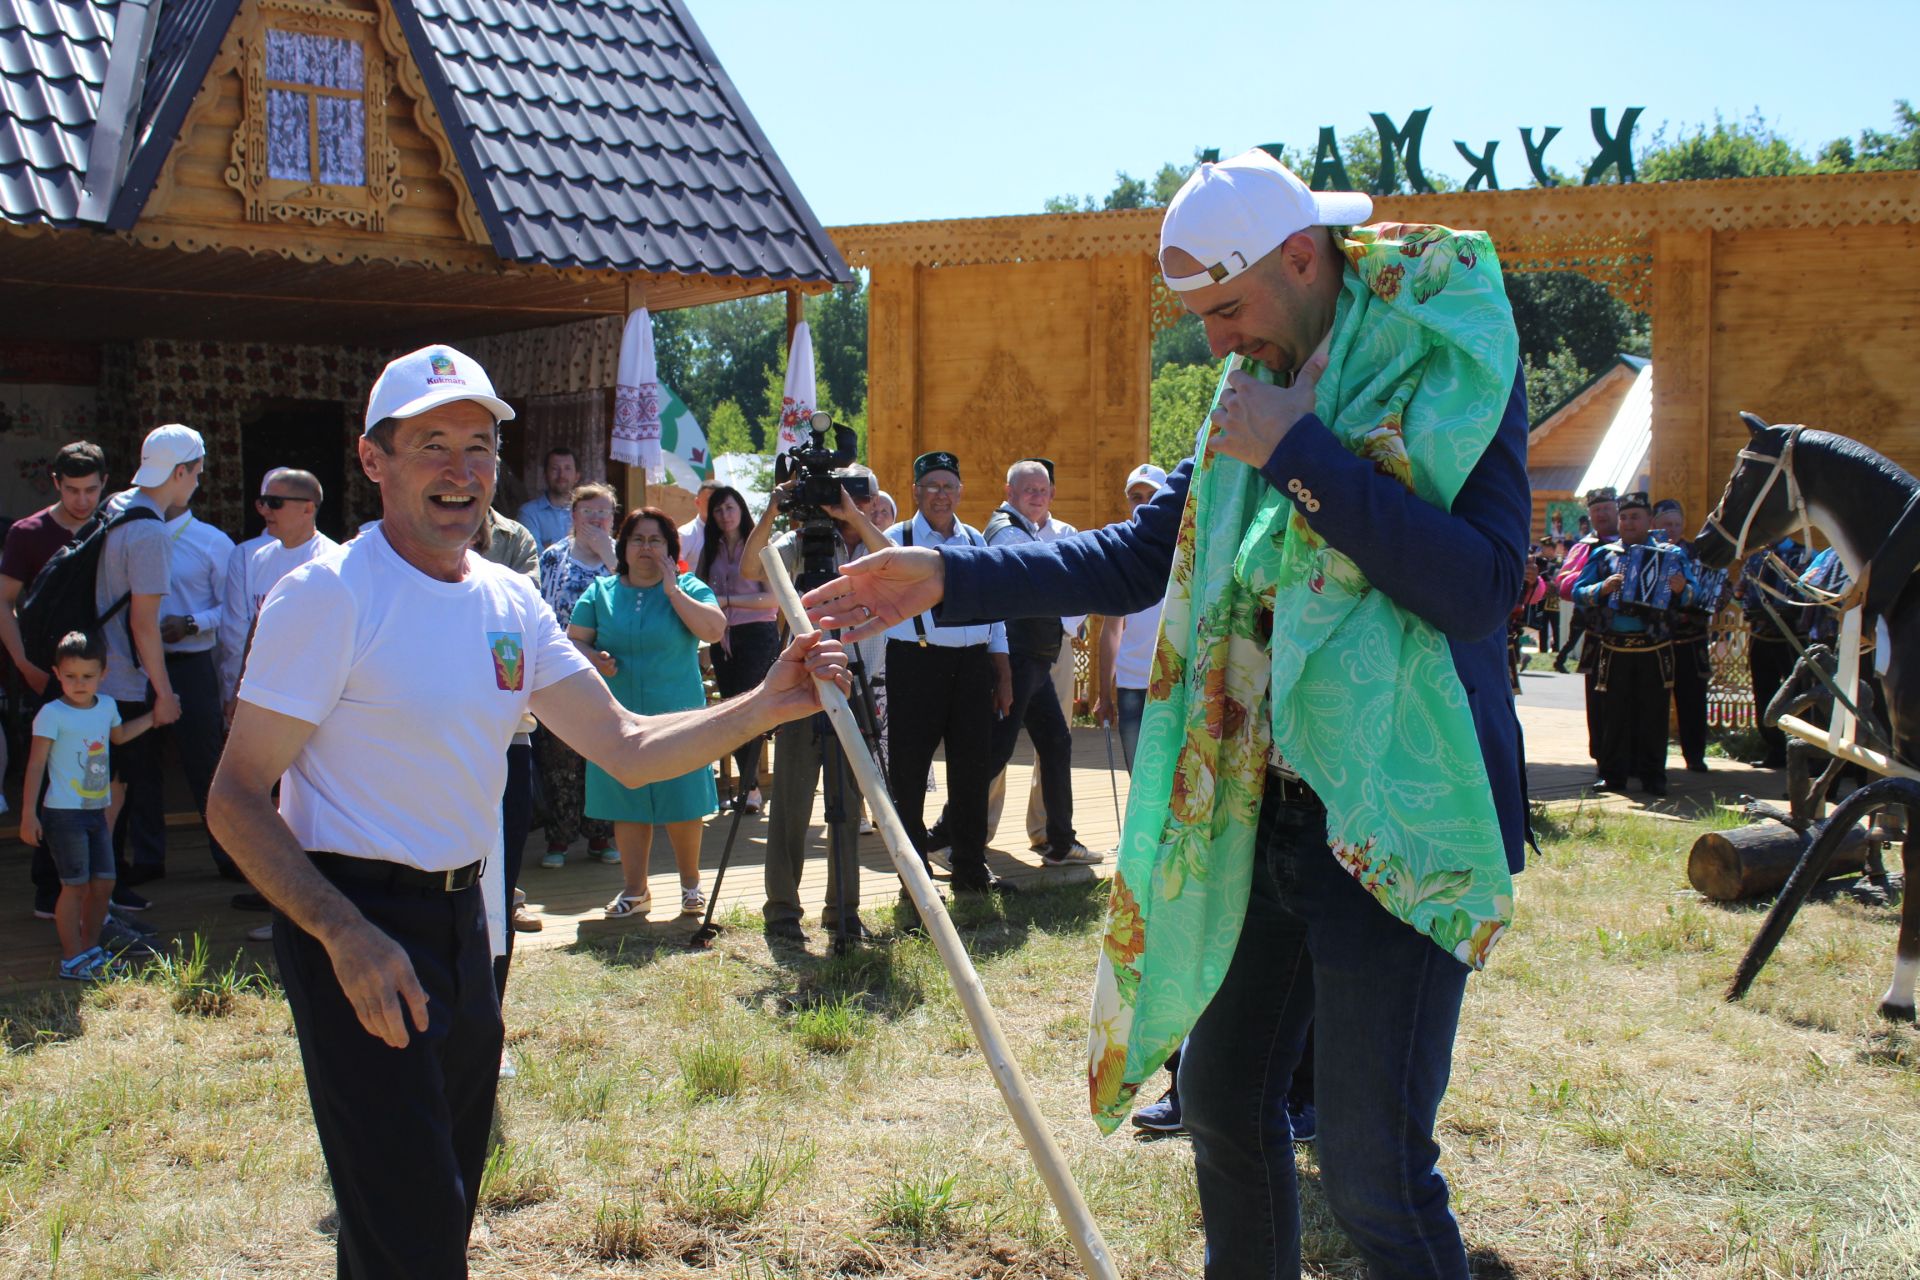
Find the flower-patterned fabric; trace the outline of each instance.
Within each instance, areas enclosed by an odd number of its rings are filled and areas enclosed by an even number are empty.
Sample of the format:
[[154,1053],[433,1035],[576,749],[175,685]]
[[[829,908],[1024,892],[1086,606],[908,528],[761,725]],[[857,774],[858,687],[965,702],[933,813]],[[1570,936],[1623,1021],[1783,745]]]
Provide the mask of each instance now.
[[[1330,852],[1385,908],[1476,969],[1512,916],[1512,883],[1479,743],[1446,637],[1379,591],[1251,466],[1205,451],[1203,429],[1157,642],[1090,1020],[1089,1098],[1096,1123],[1108,1133],[1125,1117],[1139,1088],[1178,1046],[1220,985],[1235,950],[1251,884],[1255,830],[1271,751],[1295,768],[1327,805]],[[1350,449],[1436,507],[1448,509],[1500,424],[1518,366],[1517,337],[1493,247],[1485,233],[1383,223],[1336,235],[1348,264],[1316,397],[1316,414]]]

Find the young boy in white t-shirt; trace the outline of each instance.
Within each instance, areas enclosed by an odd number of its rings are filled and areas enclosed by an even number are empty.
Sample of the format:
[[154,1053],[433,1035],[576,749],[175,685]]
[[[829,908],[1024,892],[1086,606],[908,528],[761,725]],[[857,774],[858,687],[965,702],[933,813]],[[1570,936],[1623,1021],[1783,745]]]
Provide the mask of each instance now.
[[[110,803],[109,743],[117,746],[152,727],[151,712],[122,724],[115,700],[97,695],[106,664],[105,646],[100,637],[74,630],[57,644],[52,668],[62,693],[36,714],[25,779],[20,836],[27,845],[38,845],[44,837],[62,886],[54,913],[62,951],[61,978],[94,982],[108,975],[111,962],[98,943],[115,881],[115,866],[107,815]],[[43,776],[49,778],[45,798],[36,809]]]

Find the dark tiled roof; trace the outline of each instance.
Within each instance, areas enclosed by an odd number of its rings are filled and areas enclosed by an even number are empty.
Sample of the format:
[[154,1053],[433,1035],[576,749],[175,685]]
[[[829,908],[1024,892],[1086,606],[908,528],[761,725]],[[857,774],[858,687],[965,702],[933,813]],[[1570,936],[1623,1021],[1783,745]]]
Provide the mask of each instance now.
[[396,9],[461,158],[461,167],[500,255],[509,258],[592,268],[789,280],[845,280],[849,271],[780,163],[684,7],[675,0],[417,0]]
[[12,221],[73,223],[83,197],[91,141],[107,71],[119,0],[0,0],[0,216]]
[[237,11],[241,0],[155,0],[158,9],[133,138],[133,149],[106,224],[117,229],[130,228],[136,220],[176,138],[195,97]]

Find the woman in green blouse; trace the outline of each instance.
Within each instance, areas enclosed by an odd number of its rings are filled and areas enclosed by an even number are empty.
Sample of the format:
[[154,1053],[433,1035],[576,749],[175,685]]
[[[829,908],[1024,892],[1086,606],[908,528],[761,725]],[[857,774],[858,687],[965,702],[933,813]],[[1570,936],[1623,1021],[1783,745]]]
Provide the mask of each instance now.
[[[602,675],[619,703],[639,714],[657,714],[699,708],[707,701],[698,660],[698,645],[719,641],[727,623],[711,589],[692,574],[678,573],[679,537],[673,521],[658,509],[643,506],[625,517],[615,541],[618,575],[598,578],[577,601],[567,633]],[[703,767],[676,778],[628,789],[589,761],[586,782],[586,816],[611,821],[623,871],[624,888],[605,909],[608,918],[647,914],[651,904],[647,869],[654,826],[665,826],[680,876],[683,914],[699,914],[706,906],[698,869],[703,819],[716,810],[717,796],[710,768]]]

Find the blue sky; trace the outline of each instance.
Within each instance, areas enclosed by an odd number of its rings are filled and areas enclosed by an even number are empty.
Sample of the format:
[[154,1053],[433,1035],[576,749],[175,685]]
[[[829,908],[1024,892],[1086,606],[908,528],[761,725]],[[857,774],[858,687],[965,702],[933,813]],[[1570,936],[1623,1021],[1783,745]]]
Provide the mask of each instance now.
[[1519,127],[1561,126],[1547,162],[1574,173],[1594,154],[1588,109],[1644,106],[1637,143],[1666,121],[1672,129],[1759,110],[1778,131],[1806,149],[1866,127],[1889,128],[1895,98],[1920,99],[1913,52],[1920,32],[1920,3],[1666,3],[1407,5],[1067,2],[929,4],[922,0],[690,0],[696,18],[819,218],[827,225],[1038,212],[1048,195],[1108,192],[1116,169],[1143,176],[1206,145],[1229,154],[1270,140],[1310,146],[1323,124],[1342,136],[1371,126],[1368,113],[1433,108],[1422,153],[1426,168],[1464,178],[1468,170],[1451,143],[1501,141],[1495,164],[1503,187],[1527,183]]

